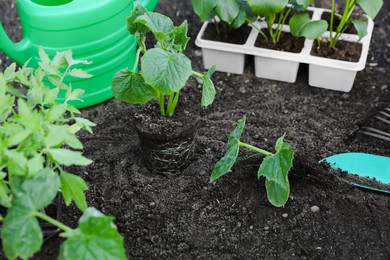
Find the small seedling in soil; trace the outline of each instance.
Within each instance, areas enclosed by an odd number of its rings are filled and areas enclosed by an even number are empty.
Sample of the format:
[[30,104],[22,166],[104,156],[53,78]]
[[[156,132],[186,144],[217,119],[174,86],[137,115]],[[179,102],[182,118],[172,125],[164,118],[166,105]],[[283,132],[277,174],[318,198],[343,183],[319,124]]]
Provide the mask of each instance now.
[[[28,259],[41,249],[43,242],[43,235],[38,219],[50,223],[63,231],[61,236],[67,238],[60,248],[60,259],[86,259],[93,256],[97,259],[126,259],[123,240],[112,221],[113,217],[105,216],[94,208],[88,208],[84,192],[89,188],[82,178],[66,171],[64,167],[73,165],[78,166],[87,166],[93,162],[82,155],[83,145],[75,134],[82,129],[92,133],[92,128],[95,124],[86,119],[79,117],[80,112],[67,102],[74,100],[79,100],[84,91],[80,89],[73,89],[63,81],[66,77],[87,78],[92,76],[73,65],[88,64],[87,60],[73,60],[71,51],[60,52],[51,60],[41,46],[39,52],[41,61],[37,70],[29,68],[27,62],[21,69],[16,69],[16,63],[9,66],[0,77],[0,206],[7,208],[7,216],[2,216],[1,239],[4,252],[9,259]],[[83,213],[77,228],[73,229],[46,214],[44,210],[53,200],[61,190],[66,206],[73,202]],[[61,104],[55,101],[60,91],[65,91],[65,102]],[[22,92],[13,85],[22,85],[26,91]],[[49,89],[47,79],[55,86]]]
[[265,185],[268,199],[272,205],[279,207],[285,205],[288,199],[290,191],[290,187],[288,178],[288,174],[292,166],[294,156],[294,152],[290,147],[289,143],[285,142],[284,139],[285,135],[281,136],[277,141],[275,147],[276,153],[272,153],[268,151],[261,149],[240,141],[241,136],[245,127],[246,117],[244,116],[230,135],[227,146],[227,152],[217,163],[214,168],[210,178],[210,183],[215,181],[227,173],[230,172],[238,156],[240,147],[244,147],[261,154],[265,156],[258,170],[258,178],[265,177],[266,181]]
[[[172,20],[168,17],[158,13],[150,12],[140,5],[137,5],[127,20],[128,29],[130,33],[135,34],[139,47],[137,52],[135,64],[132,70],[126,69],[119,71],[115,76],[112,83],[112,88],[114,96],[118,99],[134,104],[144,104],[150,100],[157,99],[160,107],[160,115],[172,116],[177,105],[180,92],[191,75],[198,77],[202,80],[203,84],[202,98],[201,103],[203,107],[209,106],[213,102],[216,92],[213,83],[210,78],[215,70],[214,66],[206,73],[202,74],[192,70],[191,61],[183,53],[189,40],[187,36],[188,25],[186,20],[179,26],[174,26]],[[151,33],[157,42],[154,48],[147,49],[146,44],[146,37],[147,33]],[[137,72],[138,61],[141,60],[140,72]]]
[[[331,48],[335,47],[342,33],[344,33],[350,26],[352,23],[357,31],[359,39],[362,39],[367,33],[367,22],[359,19],[352,19],[352,15],[354,10],[358,6],[372,19],[374,19],[380,10],[383,4],[383,0],[345,0],[343,13],[338,15],[335,11],[335,0],[331,0],[332,2],[330,24],[330,32],[329,47]],[[335,32],[333,32],[333,26],[335,17],[339,17],[340,22]]]

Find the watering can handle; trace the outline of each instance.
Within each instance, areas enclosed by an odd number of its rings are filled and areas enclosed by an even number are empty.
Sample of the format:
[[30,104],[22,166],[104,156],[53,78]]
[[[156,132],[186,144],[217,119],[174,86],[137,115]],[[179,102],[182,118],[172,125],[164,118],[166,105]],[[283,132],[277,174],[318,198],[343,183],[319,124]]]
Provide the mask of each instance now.
[[149,12],[154,11],[155,7],[156,8],[158,1],[159,0],[137,0],[137,2],[146,8]]
[[3,52],[17,63],[22,64],[27,61],[28,57],[26,56],[27,52],[27,49],[29,45],[27,40],[23,40],[17,43],[14,43],[9,37],[3,27],[1,23],[0,24],[0,50],[3,51]]

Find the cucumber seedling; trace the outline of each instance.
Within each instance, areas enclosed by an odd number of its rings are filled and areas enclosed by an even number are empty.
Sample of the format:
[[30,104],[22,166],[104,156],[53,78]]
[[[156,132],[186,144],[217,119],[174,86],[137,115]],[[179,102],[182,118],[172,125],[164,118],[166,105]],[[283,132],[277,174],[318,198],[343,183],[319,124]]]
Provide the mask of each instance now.
[[236,127],[231,133],[228,140],[226,153],[217,163],[214,168],[210,178],[210,183],[214,182],[222,176],[231,171],[231,169],[236,161],[241,147],[247,148],[253,151],[261,154],[265,156],[258,170],[257,177],[266,177],[265,185],[269,202],[276,207],[284,206],[287,201],[290,193],[290,187],[288,175],[293,163],[294,153],[290,146],[290,144],[284,141],[285,134],[278,139],[275,146],[275,154],[240,141],[246,122],[246,117],[244,116],[239,122]]

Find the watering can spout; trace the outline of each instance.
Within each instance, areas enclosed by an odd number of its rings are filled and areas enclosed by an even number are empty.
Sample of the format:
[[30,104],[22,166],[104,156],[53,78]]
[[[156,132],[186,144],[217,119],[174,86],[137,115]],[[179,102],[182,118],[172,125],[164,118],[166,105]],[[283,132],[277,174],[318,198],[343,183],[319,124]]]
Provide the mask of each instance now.
[[19,64],[22,64],[27,61],[28,57],[27,56],[27,51],[29,44],[28,45],[28,40],[24,39],[18,43],[14,43],[9,37],[3,27],[1,23],[0,24],[0,50],[2,51],[8,56],[12,59]]

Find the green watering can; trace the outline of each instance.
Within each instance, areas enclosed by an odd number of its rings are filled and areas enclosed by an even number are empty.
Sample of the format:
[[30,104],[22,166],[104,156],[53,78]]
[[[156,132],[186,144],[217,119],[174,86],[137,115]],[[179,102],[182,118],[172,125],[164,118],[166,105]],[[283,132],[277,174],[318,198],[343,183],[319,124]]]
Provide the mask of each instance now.
[[[113,97],[111,90],[111,82],[114,75],[118,70],[134,66],[137,45],[133,35],[128,34],[125,17],[129,16],[135,5],[134,0],[17,0],[17,9],[21,20],[23,40],[17,43],[12,42],[0,23],[0,49],[18,64],[22,65],[32,57],[29,66],[36,67],[39,61],[38,50],[41,45],[52,58],[57,51],[72,50],[74,58],[92,61],[92,65],[84,65],[82,69],[94,76],[89,79],[72,79],[72,87],[84,89],[83,102],[77,101],[73,103],[76,107],[81,108],[97,104]],[[138,2],[152,12],[156,7],[158,0],[139,0]]]

